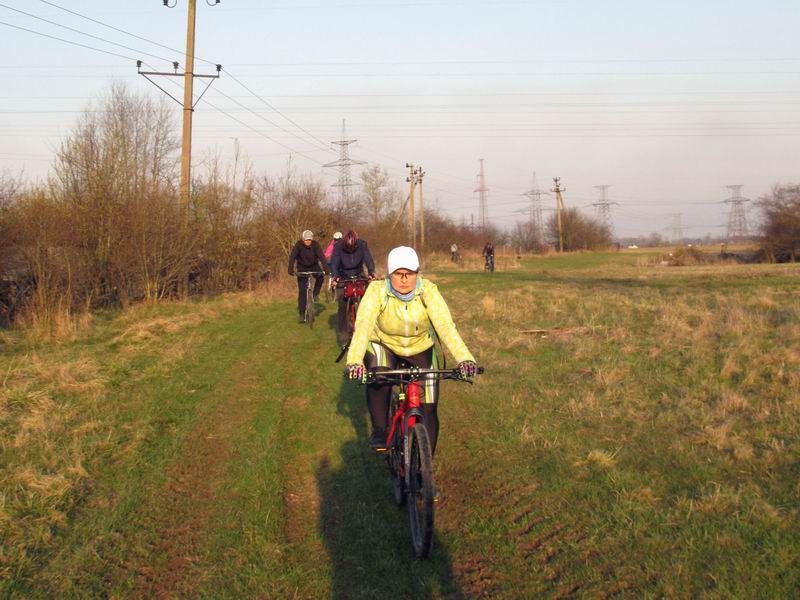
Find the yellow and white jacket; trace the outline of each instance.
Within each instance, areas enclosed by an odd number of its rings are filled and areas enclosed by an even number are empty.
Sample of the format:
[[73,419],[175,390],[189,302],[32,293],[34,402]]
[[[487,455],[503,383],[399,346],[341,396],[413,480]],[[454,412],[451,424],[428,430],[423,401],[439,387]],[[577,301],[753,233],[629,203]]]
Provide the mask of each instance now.
[[410,356],[421,353],[434,345],[432,327],[439,338],[458,362],[475,360],[457,330],[448,307],[435,284],[419,277],[414,297],[410,302],[403,302],[392,294],[385,279],[371,283],[368,287],[358,309],[354,333],[346,359],[347,364],[362,364],[369,342],[380,342],[398,356]]

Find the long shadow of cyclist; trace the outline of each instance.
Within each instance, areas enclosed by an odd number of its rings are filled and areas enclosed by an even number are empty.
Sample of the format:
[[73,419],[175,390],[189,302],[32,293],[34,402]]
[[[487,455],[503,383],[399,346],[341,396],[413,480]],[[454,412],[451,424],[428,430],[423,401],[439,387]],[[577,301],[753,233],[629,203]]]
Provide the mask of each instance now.
[[323,461],[317,474],[321,502],[320,527],[333,567],[333,598],[464,598],[454,577],[449,549],[439,536],[435,536],[432,558],[418,561],[413,555],[406,507],[398,508],[392,497],[389,479],[383,459],[373,454],[367,446],[368,429],[363,387],[343,382],[337,405],[339,414],[349,417],[357,437],[341,447],[341,466],[333,467],[329,461]]

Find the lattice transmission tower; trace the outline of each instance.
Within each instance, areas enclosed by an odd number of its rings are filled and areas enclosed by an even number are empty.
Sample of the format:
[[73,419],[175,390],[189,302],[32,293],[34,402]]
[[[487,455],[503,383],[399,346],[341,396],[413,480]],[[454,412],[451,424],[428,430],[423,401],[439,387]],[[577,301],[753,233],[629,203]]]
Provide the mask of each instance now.
[[538,187],[538,183],[535,171],[532,177],[532,184],[530,190],[522,194],[530,199],[531,203],[529,217],[531,226],[535,236],[541,241],[544,236],[544,228],[542,204],[542,197],[546,192]]
[[745,210],[745,203],[751,201],[741,195],[741,191],[744,185],[731,185],[726,187],[732,191],[732,197],[723,202],[731,204],[727,232],[727,238],[729,242],[740,242],[744,240],[748,237],[748,229]]
[[352,181],[350,170],[350,166],[363,165],[367,162],[351,159],[349,155],[349,146],[358,141],[355,139],[347,139],[345,119],[342,122],[342,135],[340,140],[331,142],[334,145],[339,146],[340,152],[339,160],[322,165],[325,167],[339,167],[339,176],[337,182],[330,187],[339,188],[339,208],[346,214],[351,215],[355,213],[355,203],[354,199],[353,188],[361,184]]
[[671,215],[672,219],[672,223],[669,228],[670,232],[670,242],[674,244],[682,241],[684,236],[683,237],[682,214],[676,213]]
[[486,185],[484,166],[484,159],[480,159],[480,169],[477,177],[478,187],[473,191],[478,194],[479,200],[479,225],[482,230],[485,231],[488,225],[488,198],[487,194],[489,190]]
[[611,185],[599,185],[593,187],[601,192],[601,199],[591,205],[596,208],[597,213],[597,217],[600,222],[607,227],[608,231],[613,234],[613,224],[611,218],[611,206],[618,203],[609,200],[607,193]]

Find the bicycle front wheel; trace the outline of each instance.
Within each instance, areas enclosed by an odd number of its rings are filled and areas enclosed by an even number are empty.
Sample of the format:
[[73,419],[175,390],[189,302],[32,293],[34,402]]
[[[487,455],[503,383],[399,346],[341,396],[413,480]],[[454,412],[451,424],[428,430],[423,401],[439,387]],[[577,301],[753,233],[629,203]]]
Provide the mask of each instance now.
[[434,515],[434,488],[431,446],[426,427],[421,423],[416,423],[409,433],[407,450],[409,454],[408,489],[407,493],[410,525],[415,555],[419,558],[427,558],[431,553],[433,541]]
[[326,302],[329,303],[333,302],[335,298],[335,289],[332,284],[332,281],[329,279],[326,283],[325,288],[325,292]]
[[313,296],[313,292],[309,281],[309,286],[307,290],[306,317],[308,323],[310,328],[313,328],[313,324],[315,315],[315,306]]

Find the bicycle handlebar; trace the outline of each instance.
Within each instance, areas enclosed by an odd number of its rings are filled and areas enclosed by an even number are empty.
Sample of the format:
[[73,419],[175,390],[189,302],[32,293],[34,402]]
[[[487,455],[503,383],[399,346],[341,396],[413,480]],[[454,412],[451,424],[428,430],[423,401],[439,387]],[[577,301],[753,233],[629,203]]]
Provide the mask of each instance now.
[[312,272],[297,272],[294,274],[298,277],[305,276],[319,275],[323,275],[323,271],[316,271]]
[[[458,368],[450,369],[435,369],[415,367],[405,369],[372,369],[368,370],[366,375],[367,383],[376,383],[383,382],[387,383],[407,381],[413,381],[427,376],[432,375],[437,379],[445,379],[465,381],[467,380]],[[478,367],[477,374],[484,374],[484,367]]]

